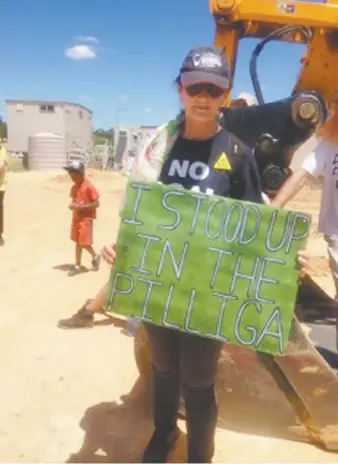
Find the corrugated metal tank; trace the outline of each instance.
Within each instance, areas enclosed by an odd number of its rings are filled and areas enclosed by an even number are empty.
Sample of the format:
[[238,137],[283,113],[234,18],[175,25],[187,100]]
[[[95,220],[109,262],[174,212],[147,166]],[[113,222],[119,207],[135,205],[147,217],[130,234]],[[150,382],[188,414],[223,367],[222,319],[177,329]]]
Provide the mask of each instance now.
[[65,138],[57,134],[51,133],[38,133],[29,137],[28,144],[28,168],[31,170],[55,170],[60,169],[67,164],[67,156]]

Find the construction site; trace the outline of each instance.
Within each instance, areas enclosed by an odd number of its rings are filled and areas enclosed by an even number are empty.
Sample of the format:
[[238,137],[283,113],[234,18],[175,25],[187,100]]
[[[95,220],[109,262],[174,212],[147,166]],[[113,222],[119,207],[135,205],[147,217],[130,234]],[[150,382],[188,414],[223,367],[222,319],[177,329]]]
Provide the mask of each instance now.
[[[104,244],[115,244],[120,230],[120,208],[134,159],[142,153],[144,172],[154,174],[153,151],[142,150],[149,140],[151,150],[158,143],[156,127],[146,126],[115,127],[113,141],[93,144],[92,113],[86,107],[68,102],[8,100],[12,121],[8,120],[8,187],[5,198],[5,240],[0,252],[0,288],[2,315],[0,321],[1,356],[1,385],[0,458],[2,462],[54,462],[85,463],[139,462],[153,430],[153,389],[149,343],[142,323],[132,332],[128,325],[130,319],[114,313],[100,313],[91,328],[79,330],[60,330],[58,321],[71,315],[97,294],[110,276],[109,268],[104,262],[97,272],[92,272],[88,255],[84,259],[85,271],[70,279],[68,272],[73,268],[74,244],[68,239],[72,216],[67,206],[72,182],[62,167],[74,160],[84,162],[88,179],[93,181],[100,194],[100,206],[95,224],[94,245],[98,251]],[[311,231],[307,245],[310,267],[307,275],[300,281],[285,353],[281,355],[269,354],[230,343],[223,343],[215,385],[217,404],[219,409],[213,462],[224,463],[319,463],[338,463],[338,405],[337,301],[324,238],[318,231],[322,184],[322,179],[308,183],[287,205],[287,209],[312,215]],[[317,132],[331,116],[329,106],[337,91],[338,69],[335,65],[337,45],[337,1],[295,2],[288,3],[262,0],[209,0],[215,28],[214,45],[223,49],[230,64],[229,82],[234,77],[239,43],[244,37],[258,40],[250,61],[250,73],[255,96],[252,101],[226,93],[215,119],[218,125],[236,136],[251,149],[256,160],[262,188],[257,190],[270,200],[318,143]],[[257,71],[257,60],[265,44],[272,40],[304,45],[300,74],[290,95],[282,100],[265,102]],[[169,462],[187,462],[187,430],[184,404],[182,400],[178,424],[181,434]],[[58,117],[59,126],[46,125],[45,114]]]
[[[0,328],[3,349],[0,356],[2,374],[1,403],[0,455],[3,462],[138,462],[152,429],[151,385],[148,375],[147,347],[141,331],[135,338],[127,335],[124,318],[99,316],[94,328],[67,332],[57,328],[57,321],[77,310],[87,298],[92,298],[108,278],[109,269],[104,264],[98,273],[88,272],[70,280],[67,274],[73,260],[73,244],[68,240],[70,215],[66,207],[70,182],[65,172],[30,171],[10,173],[7,204],[6,245],[1,251],[1,277],[0,286],[2,314]],[[337,368],[334,319],[324,318],[312,309],[310,321],[297,323],[287,355],[276,360],[300,398],[296,404],[257,358],[256,352],[226,344],[220,363],[217,385],[217,395],[220,408],[214,462],[337,462],[337,416],[338,382],[333,368]],[[102,202],[94,238],[96,246],[114,241],[119,227],[119,203],[127,180],[118,173],[90,170],[88,174],[102,194]],[[316,232],[320,189],[315,186],[305,189],[293,202],[290,207],[313,214],[313,227],[308,247],[311,257],[312,278],[332,297],[333,285],[327,262],[325,243]],[[184,410],[180,424],[182,436],[171,462],[186,462]],[[316,336],[318,328],[324,330],[326,349]],[[138,353],[135,359],[135,339]]]

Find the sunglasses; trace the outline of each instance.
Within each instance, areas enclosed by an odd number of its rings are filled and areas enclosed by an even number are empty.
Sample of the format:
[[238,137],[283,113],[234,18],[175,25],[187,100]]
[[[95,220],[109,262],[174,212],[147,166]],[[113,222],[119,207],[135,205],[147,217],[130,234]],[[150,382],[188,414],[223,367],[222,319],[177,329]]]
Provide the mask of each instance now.
[[189,96],[194,97],[203,93],[207,93],[211,98],[218,98],[222,96],[225,92],[224,90],[212,84],[206,83],[200,83],[202,84],[197,84],[185,87],[186,92]]

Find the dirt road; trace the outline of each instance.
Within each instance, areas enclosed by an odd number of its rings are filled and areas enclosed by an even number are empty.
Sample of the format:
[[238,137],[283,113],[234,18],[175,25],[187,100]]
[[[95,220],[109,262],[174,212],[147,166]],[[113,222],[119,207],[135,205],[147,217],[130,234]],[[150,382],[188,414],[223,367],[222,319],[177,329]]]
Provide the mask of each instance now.
[[[151,431],[149,399],[139,381],[133,355],[133,339],[122,333],[120,328],[108,321],[99,319],[96,328],[77,331],[63,331],[56,327],[58,319],[68,316],[76,310],[103,285],[109,274],[104,264],[98,273],[90,272],[71,278],[67,277],[67,266],[73,262],[73,246],[69,239],[70,214],[67,205],[70,183],[63,173],[11,173],[6,201],[6,246],[0,250],[0,299],[1,303],[0,334],[1,345],[0,358],[1,377],[0,390],[0,461],[8,462],[137,462]],[[275,435],[269,437],[225,429],[218,429],[215,462],[338,462],[338,455],[327,453],[305,443],[287,442]],[[118,225],[118,204],[126,180],[115,174],[96,172],[92,177],[101,192],[102,203],[95,231],[95,246],[114,240]],[[316,264],[317,279],[332,293],[332,287],[325,259],[325,246],[319,236],[313,236],[310,247]],[[310,191],[295,203],[296,208],[315,210],[318,203],[318,192]],[[184,462],[184,437],[172,460]],[[269,414],[276,416],[279,412],[272,409]],[[87,256],[85,265],[91,262]]]

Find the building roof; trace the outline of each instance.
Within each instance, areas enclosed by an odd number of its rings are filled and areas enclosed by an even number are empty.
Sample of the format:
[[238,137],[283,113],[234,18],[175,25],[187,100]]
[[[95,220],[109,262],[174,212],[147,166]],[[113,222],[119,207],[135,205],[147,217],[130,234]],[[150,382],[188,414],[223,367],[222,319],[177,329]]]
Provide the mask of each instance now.
[[81,108],[87,111],[92,114],[92,112],[93,111],[81,104],[70,102],[62,101],[42,100],[21,100],[7,99],[6,101],[7,105],[8,103],[21,104],[32,104],[41,105],[45,104],[54,105],[69,105]]

